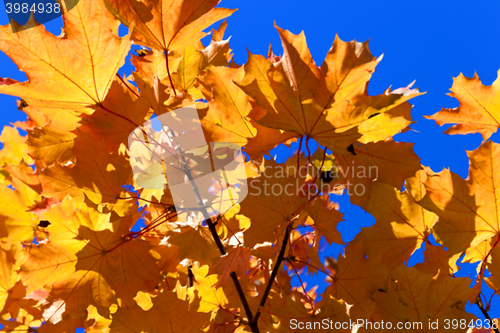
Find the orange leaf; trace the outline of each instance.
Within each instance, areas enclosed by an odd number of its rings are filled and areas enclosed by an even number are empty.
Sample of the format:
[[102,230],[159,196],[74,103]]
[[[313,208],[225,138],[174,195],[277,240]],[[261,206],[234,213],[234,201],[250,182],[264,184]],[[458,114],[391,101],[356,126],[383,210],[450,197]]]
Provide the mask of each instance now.
[[[0,27],[0,49],[10,57],[27,76],[29,81],[21,83],[12,83],[0,85],[0,93],[21,97],[31,106],[46,108],[66,108],[83,112],[92,113],[91,109],[103,102],[117,71],[123,64],[130,46],[130,37],[118,38],[118,22],[108,13],[103,3],[97,0],[82,0],[70,11],[62,16],[64,24],[63,33],[60,37],[54,36],[41,25],[15,33],[9,24]],[[56,81],[57,87],[53,86]]]
[[459,108],[448,109],[444,108],[437,113],[431,116],[426,116],[426,118],[435,120],[438,125],[451,124],[457,124],[444,131],[448,134],[459,134],[480,133],[485,141],[500,128],[500,111],[499,107],[500,83],[499,77],[491,86],[484,86],[475,72],[474,77],[468,78],[461,74],[455,78],[449,95],[457,99],[460,103]]
[[437,174],[429,171],[425,184],[426,195],[419,203],[425,208],[439,215],[439,222],[434,228],[434,233],[438,241],[446,247],[454,254],[464,251],[469,247],[476,247],[480,242],[497,236],[500,231],[499,227],[500,223],[498,218],[500,211],[500,190],[498,178],[500,174],[500,145],[489,141],[483,143],[478,149],[468,152],[470,163],[470,176],[468,180],[464,180],[457,175],[446,169]]
[[148,0],[134,1],[128,0],[124,1],[112,0],[106,0],[106,5],[110,11],[128,27],[134,24],[132,37],[143,45],[160,50],[175,51],[179,50],[201,39],[206,35],[202,30],[216,22],[231,15],[235,10],[220,8],[214,8],[221,0],[166,0],[154,1]]
[[294,35],[277,27],[283,46],[284,54],[280,61],[273,62],[263,57],[250,54],[247,62],[244,66],[245,76],[236,83],[264,109],[268,112],[257,122],[266,127],[293,132],[313,139],[334,151],[345,153],[345,149],[356,140],[365,143],[384,140],[407,128],[410,123],[410,106],[406,101],[419,93],[408,88],[392,92],[388,90],[382,95],[371,97],[367,94],[367,83],[378,61],[370,53],[366,43],[346,42],[336,39],[321,68],[316,66],[307,47],[304,34]]

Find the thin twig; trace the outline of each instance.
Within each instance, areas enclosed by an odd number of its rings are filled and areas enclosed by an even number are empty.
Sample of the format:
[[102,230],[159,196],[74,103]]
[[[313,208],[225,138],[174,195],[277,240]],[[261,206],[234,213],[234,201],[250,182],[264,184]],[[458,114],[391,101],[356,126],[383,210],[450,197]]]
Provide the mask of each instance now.
[[[493,321],[486,310],[484,308],[481,300],[479,296],[478,296],[475,303],[477,304],[480,310],[486,319],[489,321],[491,327],[491,323],[493,323]],[[497,326],[496,328],[492,328],[495,332],[496,333],[500,333],[500,331]]]
[[191,264],[188,268],[188,288],[192,287],[194,284],[194,275],[191,269]]
[[253,333],[255,333],[259,332],[256,322],[254,322],[253,317],[253,315],[246,299],[245,294],[234,271],[230,272],[230,277],[231,277],[236,288],[241,302],[242,302],[243,307],[248,320],[248,324],[250,327]]
[[277,258],[276,262],[262,298],[258,309],[253,320],[253,323],[257,323],[261,313],[261,308],[265,306],[266,301],[270,292],[274,281],[277,275],[284,258],[285,252],[288,242],[291,229],[291,223],[287,227],[283,240],[281,248]]
[[301,285],[302,291],[303,289],[303,294],[306,296],[309,301],[310,304],[313,311],[314,314],[315,312],[314,301],[310,295],[308,294],[306,290],[303,282],[301,278],[299,273],[295,267],[292,262],[292,260],[289,260],[288,262],[291,266],[295,273]]
[[[182,165],[181,169],[184,173],[188,179],[195,196],[196,200],[204,219],[204,223],[206,223],[208,227],[214,241],[221,255],[222,256],[226,254],[224,247],[218,235],[215,225],[212,221],[210,216],[204,204],[200,194],[192,176],[191,171],[186,167],[187,163],[179,147],[175,148],[178,151]],[[175,137],[174,131],[170,128],[171,141]],[[171,142],[171,146],[174,146],[172,142]],[[168,65],[168,59],[167,62]]]

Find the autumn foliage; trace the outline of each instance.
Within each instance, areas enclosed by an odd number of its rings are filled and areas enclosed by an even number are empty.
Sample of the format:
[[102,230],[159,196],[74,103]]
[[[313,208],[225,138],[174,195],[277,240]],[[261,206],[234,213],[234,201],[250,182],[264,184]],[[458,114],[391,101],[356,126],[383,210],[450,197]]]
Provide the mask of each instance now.
[[[478,149],[468,152],[471,166],[466,180],[446,169],[437,173],[422,165],[411,144],[393,141],[393,135],[407,130],[412,123],[410,99],[421,94],[409,86],[370,96],[366,87],[380,59],[371,55],[367,43],[346,42],[337,37],[321,66],[314,63],[303,34],[295,35],[276,26],[283,48],[283,55],[249,53],[245,65],[233,63],[229,40],[224,38],[226,20],[214,31],[206,47],[201,42],[207,28],[231,15],[235,10],[216,7],[218,0],[80,0],[75,8],[63,15],[63,33],[56,37],[32,20],[32,28],[13,34],[11,25],[0,27],[0,48],[28,77],[26,83],[0,77],[0,93],[20,97],[19,108],[28,119],[3,128],[0,138],[4,148],[0,152],[0,321],[4,331],[71,332],[83,327],[88,332],[292,332],[291,319],[304,323],[366,321],[377,323],[423,322],[422,332],[448,332],[444,319],[477,320],[464,310],[467,302],[476,303],[486,315],[490,304],[479,295],[482,283],[500,292],[500,145],[487,140]],[[233,142],[244,149],[248,196],[226,212],[198,222],[182,222],[169,189],[142,188],[132,170],[128,140],[130,133],[150,119],[193,104],[198,111],[206,142]],[[500,127],[499,80],[487,88],[478,79],[458,76],[451,93],[461,104],[457,109],[445,109],[430,117],[440,124],[456,124],[446,131],[450,134],[481,133],[485,141]],[[361,231],[338,259],[319,260],[320,238],[328,243],[344,244],[336,225],[344,219],[335,202],[336,195],[349,195],[351,201],[375,217],[376,224]],[[300,143],[297,153],[282,164],[265,157],[275,146]],[[478,264],[477,281],[455,276],[460,261]],[[311,275],[329,285],[320,295],[303,284],[300,276]],[[408,268],[408,258],[425,244],[424,262]],[[118,72],[130,52],[134,71],[125,78]],[[120,22],[130,29],[126,37],[117,36]],[[292,288],[292,276],[299,276],[301,286]],[[214,190],[222,197],[226,188],[218,183]],[[132,42],[145,47],[136,53],[131,51]],[[428,328],[428,321],[439,321],[439,329]],[[384,331],[360,327],[359,332]],[[312,154],[308,147],[317,144],[319,148]],[[351,332],[350,327],[330,331]],[[269,189],[287,189],[278,194]],[[462,324],[455,331],[466,332]]]

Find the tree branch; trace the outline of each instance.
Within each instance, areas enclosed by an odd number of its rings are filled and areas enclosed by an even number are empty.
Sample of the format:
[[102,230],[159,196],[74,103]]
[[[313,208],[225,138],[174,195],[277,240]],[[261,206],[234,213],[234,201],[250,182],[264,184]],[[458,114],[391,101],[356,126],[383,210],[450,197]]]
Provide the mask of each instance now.
[[198,204],[202,212],[203,216],[205,220],[204,221],[207,225],[209,229],[219,251],[222,256],[226,254],[224,247],[218,235],[215,224],[213,223],[203,202],[200,195],[195,183],[189,170],[186,170],[185,173],[187,177],[190,182]]
[[[186,162],[180,151],[180,153],[183,166],[183,170],[190,183],[196,198],[198,206],[199,206],[204,218],[204,223],[206,223],[211,233],[213,239],[221,255],[224,256],[226,252],[216,229],[216,224],[213,223],[204,204],[198,189],[194,181],[190,170],[186,166]],[[239,297],[244,309],[250,327],[253,333],[259,333],[259,330],[256,321],[254,321],[252,312],[249,306],[244,293],[234,270],[230,275],[237,290]],[[170,75],[168,60],[168,51],[165,50],[167,71],[172,88],[175,95],[177,94]],[[170,131],[172,138],[176,136],[171,128]],[[188,267],[188,272],[192,276],[192,271]],[[192,286],[192,280],[194,276],[190,279]]]
[[231,277],[236,288],[241,302],[248,320],[248,324],[250,327],[253,333],[258,333],[259,331],[258,327],[256,322],[254,322],[253,315],[246,299],[245,294],[234,271],[230,272],[230,277]]
[[[204,219],[204,223],[206,223],[211,233],[213,239],[222,257],[226,252],[216,230],[215,224],[212,221],[204,204],[200,194],[192,176],[191,171],[186,166],[186,161],[184,157],[180,148],[176,148],[180,156],[181,161],[182,165],[182,170],[188,179],[195,196],[196,200]],[[174,131],[170,128],[169,130],[173,140],[175,136]],[[167,59],[167,66],[168,64],[168,57]]]
[[264,307],[267,299],[271,290],[273,284],[283,260],[291,229],[291,223],[287,227],[280,251],[278,255],[277,260],[263,295],[257,311],[253,320],[253,323],[257,323],[261,313],[261,308]]
[[[186,166],[186,162],[183,156],[181,154],[181,158],[183,165],[183,171],[188,179],[190,183],[198,204],[205,220],[203,221],[207,224],[210,231],[213,239],[216,244],[221,256],[225,256],[226,252],[222,243],[217,233],[216,226],[212,221],[204,204],[198,189],[193,179],[192,175],[190,171]],[[234,271],[229,273],[236,288],[241,302],[245,311],[247,317],[248,323],[253,333],[259,333],[259,330],[256,321],[254,323],[252,311],[249,306],[242,288],[237,277]],[[192,279],[195,277],[193,275],[190,280],[188,275],[188,280],[191,281],[191,284],[187,284],[192,287]],[[172,129],[169,130],[173,138],[174,137],[174,133]],[[188,268],[188,273],[192,274],[191,268]]]

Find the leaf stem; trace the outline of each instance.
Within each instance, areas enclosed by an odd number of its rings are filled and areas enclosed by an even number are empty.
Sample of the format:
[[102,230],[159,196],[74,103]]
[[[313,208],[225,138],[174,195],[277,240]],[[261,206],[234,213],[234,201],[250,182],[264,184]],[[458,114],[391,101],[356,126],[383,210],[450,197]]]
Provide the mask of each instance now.
[[166,67],[168,76],[170,83],[171,86],[173,90],[174,96],[178,94],[177,93],[172,80],[169,67],[168,52],[168,50],[166,50],[164,51],[166,58]]
[[493,245],[487,254],[482,262],[479,273],[477,277],[476,283],[482,284],[484,277],[484,273],[486,268],[487,262],[493,250],[496,248],[500,241],[500,235],[498,235]]
[[137,97],[140,98],[140,95],[129,86],[125,81],[122,76],[120,76],[117,72],[116,75],[121,81],[125,86],[127,88]]
[[261,308],[265,306],[265,304],[270,292],[274,281],[278,273],[280,267],[284,259],[285,252],[288,242],[291,229],[291,223],[287,227],[284,238],[283,239],[281,248],[277,258],[276,262],[262,298],[257,311],[253,320],[253,323],[257,323],[261,313]]
[[[320,168],[319,166],[319,170],[317,171],[313,181],[311,182],[314,183],[315,183],[318,177],[318,176],[322,171],[322,169],[324,165],[326,158],[327,148],[325,145],[324,152],[322,162]],[[313,169],[314,171],[314,168]]]
[[306,137],[306,142],[305,142],[307,153],[308,151],[308,163],[307,167],[309,167],[309,165],[311,158],[311,153],[308,145],[309,143],[309,137]]
[[297,153],[297,172],[299,172],[300,164],[300,156],[301,148],[303,140],[303,136],[301,136],[299,142],[299,147]]

